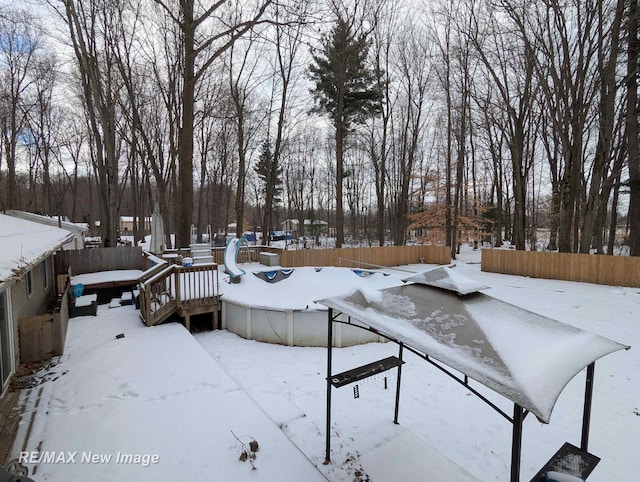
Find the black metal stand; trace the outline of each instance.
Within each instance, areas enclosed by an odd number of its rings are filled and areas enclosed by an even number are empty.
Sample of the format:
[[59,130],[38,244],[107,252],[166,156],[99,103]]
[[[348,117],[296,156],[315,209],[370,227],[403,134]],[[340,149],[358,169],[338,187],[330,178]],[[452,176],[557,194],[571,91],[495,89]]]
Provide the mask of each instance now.
[[326,451],[324,464],[330,463],[330,443],[331,421],[331,382],[333,333],[333,309],[329,308],[328,319],[327,361],[327,375],[326,379],[327,385],[326,389],[327,393],[326,408]]
[[399,361],[398,368],[396,390],[396,395],[394,417],[394,424],[398,424],[398,418],[400,397],[401,379],[402,368],[403,360],[403,348],[404,346],[401,342],[399,345],[399,353],[398,357]]
[[582,429],[581,446],[580,448],[584,451],[588,451],[588,447],[590,424],[591,409],[592,403],[593,386],[594,380],[595,362],[588,365],[587,370],[584,405]]
[[345,386],[389,370],[398,367],[394,416],[394,424],[398,423],[399,402],[401,381],[401,367],[404,362],[402,359],[403,353],[403,344],[399,343],[399,357],[392,356],[366,364],[356,368],[333,375],[332,374],[333,321],[333,309],[329,308],[327,347],[327,391],[326,424],[326,448],[324,465],[330,463],[330,451],[331,447],[330,443],[331,427],[331,392],[332,386],[338,388]]
[[524,409],[517,404],[514,404],[514,410],[512,424],[513,422],[512,443],[511,472],[510,482],[519,482],[520,476],[521,449],[522,441],[522,427],[524,416]]

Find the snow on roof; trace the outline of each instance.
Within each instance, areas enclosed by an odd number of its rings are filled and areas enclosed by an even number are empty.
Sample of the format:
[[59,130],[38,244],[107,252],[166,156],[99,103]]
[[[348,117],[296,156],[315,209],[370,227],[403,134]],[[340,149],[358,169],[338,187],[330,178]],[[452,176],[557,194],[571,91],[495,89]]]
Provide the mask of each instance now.
[[60,220],[57,216],[51,217],[23,211],[9,210],[5,213],[11,216],[52,226],[57,227],[61,227],[69,231],[81,233],[89,231],[88,225],[85,223],[72,223],[66,216]]
[[462,296],[490,288],[452,270],[456,266],[442,266],[422,272],[402,280],[406,282],[413,282],[424,285],[431,286],[455,292]]
[[611,340],[520,308],[482,293],[461,297],[455,292],[417,284],[378,290],[356,290],[346,295],[317,301],[343,313],[465,374],[533,413],[543,422],[548,423],[557,398],[569,381],[586,366],[603,356],[627,347]]
[[47,255],[53,252],[74,236],[70,233],[63,229],[6,215],[0,213],[0,284],[6,282],[13,276],[22,272],[26,268],[31,266]]
[[[120,216],[120,221],[123,222],[133,222],[134,220],[134,216]],[[152,218],[150,217],[152,216],[148,216],[144,217],[138,217],[139,221],[140,220],[144,219],[146,222],[150,222]]]

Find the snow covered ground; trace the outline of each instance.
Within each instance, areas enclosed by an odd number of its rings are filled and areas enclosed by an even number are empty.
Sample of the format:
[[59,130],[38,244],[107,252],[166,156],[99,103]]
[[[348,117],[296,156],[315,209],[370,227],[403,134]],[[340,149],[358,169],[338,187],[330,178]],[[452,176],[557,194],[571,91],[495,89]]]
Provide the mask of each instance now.
[[[405,356],[398,426],[393,424],[395,370],[386,373],[388,390],[382,375],[359,382],[360,397],[355,399],[351,386],[333,390],[332,463],[324,466],[325,383],[326,349],[291,347],[248,341],[223,330],[191,336],[176,323],[146,329],[132,307],[109,309],[101,306],[98,318],[82,317],[70,320],[66,351],[50,380],[32,390],[27,409],[36,414],[25,451],[78,452],[76,463],[27,464],[32,470],[37,464],[34,480],[71,481],[129,480],[292,481],[326,479],[337,482],[360,480],[387,481],[509,480],[511,425],[488,406],[440,372],[412,355]],[[607,356],[596,363],[590,446],[590,451],[603,459],[588,480],[604,482],[636,480],[635,456],[640,452],[640,343],[640,289],[534,279],[480,272],[479,252],[465,251],[455,270],[491,288],[487,293],[530,310],[600,334],[633,347]],[[524,422],[522,480],[529,480],[566,440],[579,446],[584,385],[584,371],[573,379],[559,398],[548,426],[529,416]],[[334,350],[334,373],[397,353],[396,345],[376,343]],[[242,449],[232,432],[248,444],[252,436],[261,444],[254,463],[257,470],[237,459]],[[118,463],[118,454],[158,455],[158,462]],[[80,456],[88,452],[113,458],[107,463],[81,463]],[[481,390],[507,412],[512,411],[512,404],[487,390]],[[406,270],[421,271],[429,266],[413,265],[396,272],[406,277]],[[540,357],[545,357],[545,346],[540,346]],[[41,389],[39,407],[33,406]]]

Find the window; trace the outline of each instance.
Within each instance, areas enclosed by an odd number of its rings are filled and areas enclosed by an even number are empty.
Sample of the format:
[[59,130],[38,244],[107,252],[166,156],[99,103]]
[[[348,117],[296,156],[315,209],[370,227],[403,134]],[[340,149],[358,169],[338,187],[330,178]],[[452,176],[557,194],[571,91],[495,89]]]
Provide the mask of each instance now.
[[33,278],[32,271],[28,271],[26,275],[25,284],[26,282],[27,297],[31,296],[33,292]]

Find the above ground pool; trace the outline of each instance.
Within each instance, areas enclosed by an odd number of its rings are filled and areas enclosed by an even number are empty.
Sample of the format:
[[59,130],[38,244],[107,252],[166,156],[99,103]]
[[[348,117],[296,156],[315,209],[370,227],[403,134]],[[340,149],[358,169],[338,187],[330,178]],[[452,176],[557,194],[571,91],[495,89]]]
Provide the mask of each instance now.
[[[312,268],[314,267],[297,268],[247,272],[238,283],[220,283],[222,308],[221,327],[248,339],[295,346],[327,346],[327,308],[314,301],[347,293],[353,290],[367,288],[375,290],[403,284],[400,276],[383,272],[334,267]],[[334,330],[334,346],[345,346],[383,340],[374,333],[337,323]]]

